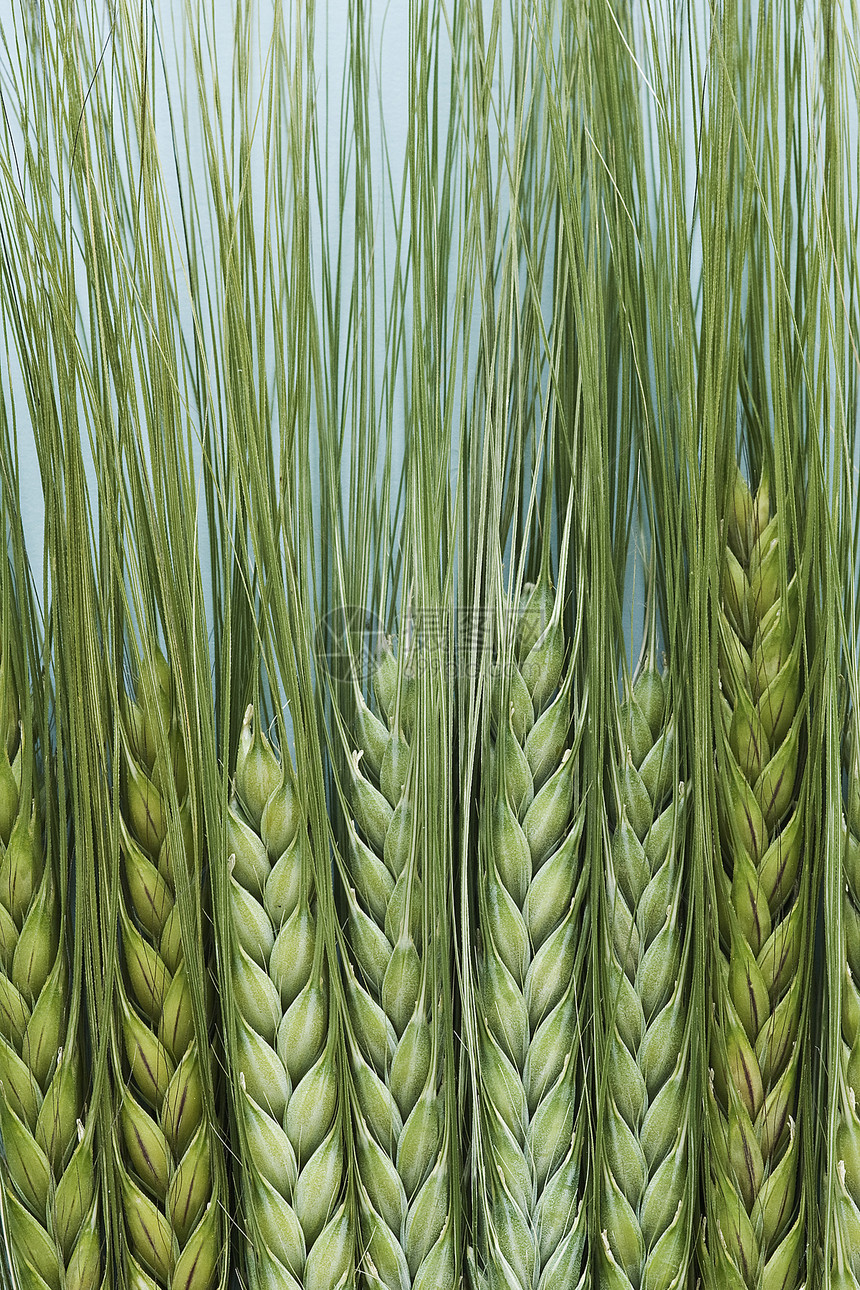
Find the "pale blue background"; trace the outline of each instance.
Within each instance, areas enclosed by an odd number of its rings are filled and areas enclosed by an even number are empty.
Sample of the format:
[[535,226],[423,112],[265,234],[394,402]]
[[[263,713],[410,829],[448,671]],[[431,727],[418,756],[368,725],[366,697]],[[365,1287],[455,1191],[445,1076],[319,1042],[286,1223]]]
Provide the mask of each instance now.
[[[389,155],[393,163],[395,189],[399,189],[398,165],[402,163],[407,141],[408,112],[408,5],[406,0],[392,0],[367,6],[372,9],[369,44],[376,102],[371,104],[373,120],[380,114],[385,123]],[[329,124],[328,153],[333,178],[338,146],[337,131],[349,8],[347,0],[319,0],[317,22],[316,59],[321,122]],[[27,424],[24,392],[14,375],[10,400],[20,411],[21,502],[32,567],[37,586],[41,586],[43,549],[43,508],[34,443]],[[222,19],[216,33],[216,46],[228,81],[232,40],[232,5],[217,5]],[[378,230],[385,215],[387,196],[380,146],[374,185],[377,195],[376,218]],[[184,5],[155,0],[163,35],[168,36]],[[169,137],[167,114],[163,95],[158,98],[158,128],[166,143]],[[9,26],[17,0],[0,0],[0,26]],[[693,9],[696,23],[706,26],[707,0],[698,0]],[[818,6],[808,5],[806,13],[810,36],[814,37]],[[688,150],[687,164],[691,199],[694,170],[692,151]],[[677,39],[678,31],[669,25],[663,39]],[[856,137],[856,103],[850,127]],[[261,12],[271,7],[271,0],[260,0]],[[441,44],[445,66],[446,39],[443,33]],[[628,577],[628,601],[635,579]],[[698,261],[694,258],[693,275],[698,275]],[[107,10],[108,0],[96,0]],[[291,14],[294,8],[288,3],[284,5]],[[641,589],[641,580],[637,575],[635,582]],[[201,169],[200,184],[206,183]],[[491,5],[485,3],[487,15]]]

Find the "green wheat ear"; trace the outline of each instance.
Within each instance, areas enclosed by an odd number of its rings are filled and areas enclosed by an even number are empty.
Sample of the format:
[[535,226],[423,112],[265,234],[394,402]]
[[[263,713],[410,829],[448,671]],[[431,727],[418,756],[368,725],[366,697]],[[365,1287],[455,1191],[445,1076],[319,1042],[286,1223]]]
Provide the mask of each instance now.
[[558,605],[547,585],[524,586],[518,609],[513,654],[508,673],[496,670],[491,691],[492,728],[482,780],[479,821],[480,852],[477,1080],[481,1119],[477,1226],[479,1264],[487,1290],[576,1287],[582,1270],[586,1228],[580,1174],[583,1133],[580,1074],[576,1057],[585,944],[587,874],[580,849],[584,818],[578,753],[569,743],[572,714],[573,663],[569,661],[564,679],[565,643]]
[[800,1287],[806,1258],[801,1140],[797,1125],[801,1019],[807,971],[801,962],[806,926],[811,918],[804,875],[803,830],[804,785],[800,765],[804,707],[801,677],[802,622],[798,612],[796,574],[780,586],[780,525],[771,508],[766,478],[754,496],[737,470],[730,503],[721,603],[720,668],[724,737],[720,742],[716,781],[722,861],[715,866],[719,922],[719,967],[714,986],[717,1008],[712,1034],[710,1113],[711,1162],[708,1255],[721,1284],[741,1290]]
[[[141,676],[135,700],[126,706],[123,723],[120,920],[122,973],[118,974],[114,1064],[120,1099],[114,1145],[124,1248],[124,1272],[130,1284],[172,1290],[211,1290],[222,1258],[223,1216],[213,1153],[220,1149],[216,1129],[205,1108],[212,1079],[208,1034],[199,1034],[192,999],[191,974],[206,982],[201,941],[186,936],[179,911],[182,885],[199,907],[204,859],[192,839],[184,747],[174,706],[172,680],[166,661],[157,654],[154,685]],[[180,854],[175,854],[168,829],[172,783],[179,805]]]
[[345,1172],[339,1074],[329,1021],[328,973],[323,935],[318,933],[318,911],[306,817],[290,762],[277,757],[248,707],[244,720],[236,767],[236,795],[228,814],[228,847],[231,855],[230,902],[233,935],[230,962],[230,986],[236,1026],[235,1063],[231,1085],[239,1136],[237,1146],[247,1240],[246,1261],[251,1286],[266,1290],[300,1286],[307,1290],[347,1290],[354,1282],[354,1233],[341,1197]]
[[400,673],[393,651],[386,649],[377,663],[373,682],[381,717],[362,705],[356,727],[360,746],[352,758],[352,803],[354,815],[344,873],[347,908],[347,1001],[350,1019],[352,1076],[363,1284],[381,1289],[453,1290],[456,1260],[450,1167],[450,1136],[456,1129],[449,1121],[444,1083],[450,1078],[442,1026],[446,1012],[439,994],[436,956],[448,953],[447,932],[438,922],[432,894],[432,877],[425,872],[425,843],[416,827],[416,786],[420,768],[420,742],[415,736],[416,681],[405,667]]
[[837,1124],[835,1140],[835,1166],[830,1283],[834,1290],[856,1290],[860,1285],[860,987],[860,831],[860,766],[855,748],[849,766],[848,798],[843,825],[841,907],[844,953],[842,969],[841,1038],[839,1048],[837,1070],[831,1074],[837,1085]]
[[691,1057],[688,1006],[690,991],[690,940],[685,903],[684,825],[685,799],[683,786],[675,783],[675,723],[661,676],[648,666],[639,675],[621,712],[621,748],[614,771],[615,821],[605,872],[606,932],[600,967],[602,981],[597,1005],[605,1052],[606,1086],[600,1137],[600,1284],[620,1290],[667,1290],[685,1284],[691,1243],[693,1192],[691,1173]]
[[44,853],[38,795],[39,769],[32,745],[19,726],[18,698],[11,666],[5,658],[0,665],[0,988],[0,1127],[4,1148],[2,1174],[5,1212],[13,1263],[21,1286],[62,1290],[95,1290],[102,1282],[102,1250],[93,1121],[87,1114],[79,1047],[63,1049],[66,1037],[75,1038],[65,923],[57,872]]

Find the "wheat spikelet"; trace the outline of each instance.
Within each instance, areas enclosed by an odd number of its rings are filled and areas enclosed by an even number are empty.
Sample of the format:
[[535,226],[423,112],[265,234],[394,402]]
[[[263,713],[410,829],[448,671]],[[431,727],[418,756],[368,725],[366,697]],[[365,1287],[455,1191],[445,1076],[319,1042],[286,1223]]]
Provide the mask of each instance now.
[[[188,974],[193,971],[206,980],[199,940],[184,936],[180,918],[181,884],[199,901],[203,860],[192,840],[185,755],[172,697],[172,680],[165,660],[157,655],[154,685],[141,676],[135,701],[126,706],[123,725],[123,808],[120,823],[122,862],[120,921],[122,972],[118,982],[114,1061],[119,1097],[115,1151],[124,1247],[123,1269],[129,1286],[181,1290],[207,1290],[214,1285],[223,1255],[223,1227],[215,1158],[219,1145],[206,1106],[212,1083],[207,1036],[198,1035]],[[168,833],[169,785],[172,778],[180,805],[181,854],[175,856]],[[169,764],[163,760],[166,734]]]
[[802,728],[801,641],[796,575],[781,587],[779,518],[772,515],[766,478],[753,497],[738,470],[730,502],[721,609],[720,668],[724,730],[716,780],[723,862],[715,865],[720,928],[719,972],[714,986],[719,1005],[713,1028],[710,1116],[711,1173],[708,1254],[720,1287],[788,1290],[802,1283],[805,1246],[800,1178],[800,1138],[796,1130],[799,1042],[806,973],[802,957],[808,911],[803,874],[803,790],[798,774]]
[[860,1285],[860,829],[860,768],[856,749],[849,770],[847,811],[843,826],[841,905],[844,947],[841,1018],[841,1041],[837,1070],[831,1074],[837,1085],[837,1124],[835,1142],[835,1176],[830,1283],[832,1290],[857,1290]]
[[339,1099],[337,1063],[329,1040],[327,976],[306,823],[288,761],[283,766],[255,724],[249,707],[243,724],[236,770],[237,797],[228,814],[228,844],[233,857],[230,896],[234,941],[231,964],[231,984],[237,1030],[234,1102],[240,1133],[244,1209],[251,1249],[249,1272],[253,1285],[270,1290],[335,1290],[352,1286],[354,1279],[354,1237],[344,1204],[339,1204],[344,1173],[343,1141],[337,1112]]
[[58,878],[43,852],[36,784],[37,766],[33,750],[20,731],[17,695],[10,665],[0,664],[0,997],[0,1121],[4,1150],[2,1175],[7,1226],[18,1283],[30,1290],[94,1290],[102,1281],[101,1237],[92,1120],[86,1116],[80,1056],[75,1045],[63,1049],[64,1038],[77,1039],[72,1003]]
[[576,1058],[581,978],[586,944],[584,899],[588,880],[579,855],[585,805],[580,803],[578,755],[570,749],[572,663],[559,689],[565,651],[563,630],[549,589],[525,587],[518,616],[514,653],[507,678],[500,668],[493,677],[492,706],[495,735],[482,773],[480,829],[479,956],[477,967],[478,1100],[480,1105],[477,1230],[481,1271],[488,1290],[567,1290],[578,1285],[583,1259],[586,1216],[581,1196],[580,1163],[582,1128],[577,1110],[581,1101]]
[[689,974],[687,970],[682,835],[684,788],[673,784],[675,728],[660,675],[649,668],[641,672],[621,712],[622,752],[615,776],[616,822],[607,858],[605,888],[607,929],[597,1007],[605,1041],[606,1096],[600,1121],[601,1251],[599,1284],[622,1290],[667,1290],[685,1283],[692,1227],[690,1163],[690,1044],[688,1028]]
[[349,1009],[362,1269],[365,1284],[381,1290],[453,1290],[456,1262],[451,1204],[450,1136],[454,1129],[446,1112],[445,1082],[453,1073],[446,1068],[436,956],[448,953],[449,928],[438,924],[422,860],[422,826],[416,823],[416,781],[421,769],[412,753],[417,683],[405,667],[399,675],[396,658],[389,648],[376,667],[374,685],[383,720],[362,704],[358,719],[360,748],[352,758],[352,796],[355,819],[345,871],[348,912],[347,1000]]

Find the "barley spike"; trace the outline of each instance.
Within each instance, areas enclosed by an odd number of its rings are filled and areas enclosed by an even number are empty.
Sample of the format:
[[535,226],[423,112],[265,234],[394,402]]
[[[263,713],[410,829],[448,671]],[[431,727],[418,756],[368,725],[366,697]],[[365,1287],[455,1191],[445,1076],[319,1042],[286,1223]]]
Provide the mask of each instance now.
[[803,713],[801,674],[802,629],[796,573],[783,586],[780,571],[780,525],[771,508],[768,480],[764,477],[754,497],[738,469],[730,498],[721,604],[719,661],[724,738],[717,741],[717,802],[720,818],[721,861],[715,862],[720,951],[714,980],[715,1014],[712,1028],[710,1098],[710,1176],[707,1255],[717,1284],[735,1290],[790,1290],[803,1284],[805,1255],[801,1137],[797,1123],[801,1018],[807,977],[803,954],[809,911],[803,847],[803,778],[800,768]]
[[450,1136],[454,1129],[447,1114],[445,1052],[440,1030],[443,1012],[433,955],[447,953],[447,929],[431,924],[434,914],[423,871],[421,829],[416,823],[417,756],[413,756],[417,682],[407,666],[399,671],[394,653],[387,647],[376,665],[374,685],[382,719],[361,704],[358,722],[359,747],[352,759],[352,797],[354,816],[344,874],[347,910],[347,980],[361,1243],[361,1277],[374,1290],[453,1290],[456,1264],[451,1202]]
[[[134,701],[127,703],[123,715],[122,815],[120,821],[122,876],[119,914],[123,969],[118,980],[113,1059],[119,1104],[114,1146],[123,1225],[124,1271],[129,1284],[168,1290],[208,1290],[215,1285],[222,1259],[223,1229],[216,1154],[221,1148],[206,1108],[212,1079],[208,1036],[197,1031],[188,973],[190,969],[207,981],[205,964],[196,960],[203,942],[184,933],[180,913],[180,884],[188,884],[200,913],[203,861],[192,835],[184,746],[174,702],[172,677],[165,659],[157,653],[154,684],[142,674]],[[171,778],[180,806],[179,833],[184,842],[179,855],[174,854],[168,827]]]
[[860,1290],[860,766],[856,742],[850,762],[846,816],[843,823],[842,876],[842,929],[844,937],[844,957],[841,1014],[841,1042],[838,1067],[833,1076],[837,1086],[837,1124],[835,1142],[835,1166],[830,1283],[833,1290]]
[[346,1165],[338,1111],[338,1070],[328,1022],[329,990],[323,935],[317,931],[318,912],[306,818],[289,761],[279,760],[248,707],[241,732],[236,771],[236,794],[228,816],[228,842],[231,855],[230,904],[232,921],[231,986],[236,1015],[236,1069],[232,1085],[239,1140],[249,1280],[252,1287],[315,1290],[344,1290],[353,1283],[354,1236],[341,1195]]
[[640,672],[620,713],[621,751],[614,777],[615,819],[605,869],[606,930],[601,958],[602,977],[596,1007],[605,1047],[606,1093],[599,1137],[601,1232],[599,1285],[619,1290],[670,1290],[686,1284],[692,1229],[692,1184],[690,1164],[690,1044],[686,1004],[690,989],[683,846],[684,788],[674,782],[675,725],[661,676],[649,665]]
[[587,1216],[582,1195],[582,1075],[576,1059],[587,936],[587,877],[580,846],[584,819],[577,750],[570,747],[574,662],[568,661],[564,681],[565,648],[559,602],[545,585],[525,586],[517,609],[514,646],[507,673],[500,667],[494,675],[491,696],[492,728],[480,792],[479,837],[480,855],[477,1084],[480,1111],[477,1204],[478,1260],[486,1290],[561,1290],[581,1284]]
[[0,1129],[4,1148],[2,1172],[4,1207],[13,1263],[21,1285],[52,1290],[94,1290],[102,1284],[103,1263],[93,1119],[87,1115],[66,940],[59,876],[44,850],[37,787],[38,764],[31,744],[19,723],[18,698],[11,666],[5,658],[0,665],[0,982]]

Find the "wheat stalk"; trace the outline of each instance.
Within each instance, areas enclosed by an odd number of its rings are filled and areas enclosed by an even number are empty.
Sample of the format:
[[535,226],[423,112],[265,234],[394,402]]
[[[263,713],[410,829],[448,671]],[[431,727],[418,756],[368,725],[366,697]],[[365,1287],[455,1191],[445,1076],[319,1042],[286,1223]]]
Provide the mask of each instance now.
[[236,795],[228,816],[228,843],[232,858],[230,901],[234,937],[230,975],[236,1027],[236,1077],[233,1082],[235,1115],[238,1120],[245,1218],[250,1242],[249,1273],[253,1286],[334,1290],[353,1284],[354,1237],[341,1196],[345,1168],[339,1106],[338,1068],[330,1038],[328,978],[322,935],[317,934],[318,912],[305,818],[288,761],[281,763],[254,721],[250,706],[243,722],[236,768]]
[[[140,676],[135,701],[127,703],[123,717],[123,785],[120,830],[122,874],[119,908],[123,972],[118,977],[113,1057],[119,1102],[114,1148],[122,1224],[125,1276],[132,1287],[164,1287],[168,1290],[210,1290],[223,1258],[223,1226],[214,1156],[220,1145],[206,1108],[211,1082],[208,1036],[198,1034],[189,979],[192,971],[205,981],[200,938],[189,936],[183,927],[179,903],[189,891],[199,901],[202,881],[202,857],[191,833],[184,746],[174,705],[171,674],[162,655],[155,653],[154,685],[147,672]],[[180,804],[176,833],[167,827],[173,795]],[[183,839],[179,855],[173,852],[174,835]]]
[[599,1135],[601,1202],[601,1283],[619,1290],[667,1290],[685,1283],[692,1228],[690,1116],[691,1060],[688,1005],[690,943],[684,906],[685,874],[683,847],[684,787],[675,783],[675,723],[661,676],[649,664],[640,673],[620,713],[621,755],[614,774],[615,820],[605,871],[606,935],[596,1008],[605,1043],[605,1089]]
[[586,1223],[580,1176],[582,1138],[580,1073],[577,1068],[580,988],[584,960],[587,877],[580,846],[584,819],[578,753],[568,745],[572,713],[573,663],[560,685],[565,649],[559,603],[543,585],[525,588],[517,610],[514,656],[508,669],[494,672],[491,697],[493,733],[482,777],[479,841],[481,856],[478,926],[476,1082],[480,1121],[477,1142],[478,1212],[475,1217],[482,1275],[489,1287],[552,1289],[577,1286],[582,1266]]
[[716,870],[720,954],[715,986],[717,1005],[711,1044],[709,1261],[721,1287],[799,1287],[806,1253],[801,1185],[801,1139],[796,1127],[801,1022],[806,975],[803,953],[809,911],[803,875],[803,785],[798,776],[803,718],[801,675],[802,626],[798,611],[796,574],[782,586],[779,520],[772,513],[766,476],[753,496],[738,469],[730,495],[720,622],[720,672],[724,738],[718,741],[717,787],[722,859]]

